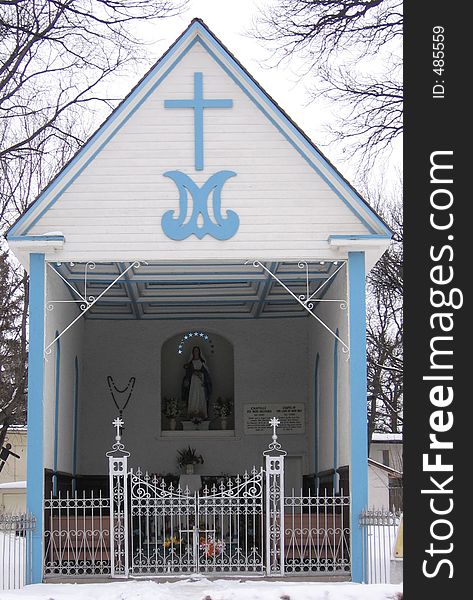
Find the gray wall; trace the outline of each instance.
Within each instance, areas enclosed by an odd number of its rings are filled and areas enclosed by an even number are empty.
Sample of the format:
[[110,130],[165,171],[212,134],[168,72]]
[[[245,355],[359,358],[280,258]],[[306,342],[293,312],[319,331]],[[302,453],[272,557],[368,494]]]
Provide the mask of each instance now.
[[[154,472],[176,472],[176,455],[178,450],[189,443],[204,455],[205,465],[199,466],[200,472],[207,474],[236,473],[261,462],[261,454],[270,440],[270,429],[267,435],[244,435],[242,413],[244,402],[308,402],[308,319],[270,319],[264,320],[244,320],[198,321],[198,329],[209,333],[221,335],[233,345],[235,365],[234,380],[235,408],[235,434],[231,437],[166,437],[161,434],[161,355],[163,344],[170,338],[195,329],[197,322],[135,321],[85,321],[85,330],[80,405],[79,471],[83,474],[99,474],[108,471],[105,454],[113,441],[113,430],[111,423],[117,412],[110,396],[106,380],[107,375],[113,376],[117,386],[124,387],[131,376],[136,377],[134,394],[124,414],[125,424],[124,441],[131,454],[131,466],[144,468]],[[313,465],[309,464],[311,435],[281,435],[281,441],[290,455],[302,456],[304,473],[313,469]],[[308,424],[310,411],[306,412]]]

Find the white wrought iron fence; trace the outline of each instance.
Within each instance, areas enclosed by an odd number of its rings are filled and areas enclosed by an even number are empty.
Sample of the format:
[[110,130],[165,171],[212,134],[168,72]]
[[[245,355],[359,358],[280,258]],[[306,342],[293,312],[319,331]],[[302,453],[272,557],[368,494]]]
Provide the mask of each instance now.
[[117,430],[112,450],[108,452],[110,494],[106,497],[82,494],[52,496],[45,501],[44,576],[105,576],[117,577],[206,573],[253,575],[316,574],[349,574],[351,570],[350,551],[350,499],[348,495],[334,493],[321,495],[284,493],[285,451],[281,448],[276,431],[279,421],[273,418],[270,423],[273,428],[272,442],[264,453],[264,466],[234,477],[225,478],[217,485],[194,492],[174,486],[138,470],[128,469],[129,454],[121,440],[122,419],[115,419],[114,424]]
[[111,571],[110,550],[110,498],[83,492],[82,495],[74,494],[59,495],[46,500],[44,507],[44,543],[45,547],[44,560],[44,576],[80,576],[109,575]]
[[402,511],[393,511],[383,508],[379,509],[371,509],[363,511],[360,516],[360,526],[363,531],[363,557],[364,579],[365,583],[390,583],[391,575],[391,560],[394,555],[394,548],[401,519]]
[[321,495],[301,495],[296,495],[293,490],[291,496],[284,496],[284,561],[286,573],[349,573],[351,569],[350,552],[350,527],[349,523],[350,497],[334,493]]
[[19,515],[2,513],[0,516],[0,590],[4,590],[20,588],[31,582],[31,558],[30,554],[31,546],[31,537],[35,527],[35,518],[30,514],[24,513]]

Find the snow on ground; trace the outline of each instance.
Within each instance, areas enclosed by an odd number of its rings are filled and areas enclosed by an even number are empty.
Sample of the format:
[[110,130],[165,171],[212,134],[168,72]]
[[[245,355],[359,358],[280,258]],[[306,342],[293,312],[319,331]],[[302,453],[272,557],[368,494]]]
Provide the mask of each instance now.
[[176,582],[135,581],[89,584],[41,584],[27,586],[20,590],[4,592],[0,591],[0,600],[181,600],[381,600],[396,599],[398,593],[402,591],[402,585],[380,584],[367,585],[351,583],[333,583],[294,581],[244,581],[225,579],[211,581],[205,578],[180,580]]

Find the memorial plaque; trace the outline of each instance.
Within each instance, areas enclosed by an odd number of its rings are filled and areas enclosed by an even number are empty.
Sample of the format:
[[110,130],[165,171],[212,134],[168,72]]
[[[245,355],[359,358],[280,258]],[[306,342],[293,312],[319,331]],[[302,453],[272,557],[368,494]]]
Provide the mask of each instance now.
[[305,429],[305,405],[302,403],[256,403],[244,405],[244,430],[245,434],[271,434],[271,428],[268,421],[273,417],[280,419],[280,425],[278,428],[278,433],[285,434],[297,434],[304,433]]

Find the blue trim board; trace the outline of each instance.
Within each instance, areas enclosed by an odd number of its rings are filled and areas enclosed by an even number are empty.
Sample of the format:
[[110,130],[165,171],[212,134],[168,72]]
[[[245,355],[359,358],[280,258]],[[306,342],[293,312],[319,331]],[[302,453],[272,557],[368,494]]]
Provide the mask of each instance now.
[[30,258],[29,334],[28,377],[28,428],[27,451],[27,510],[36,517],[36,525],[31,542],[31,552],[27,552],[27,556],[31,558],[31,565],[28,566],[32,575],[32,583],[40,583],[42,579],[43,510],[44,477],[43,460],[43,397],[44,375],[44,334],[45,284],[45,267],[44,254],[38,253],[31,253]]
[[338,239],[349,240],[355,240],[376,239],[384,240],[387,239],[391,239],[392,235],[378,234],[333,234],[328,237],[329,241],[333,239],[334,240]]
[[74,366],[74,376],[73,399],[74,403],[73,410],[72,437],[72,492],[75,493],[76,491],[77,459],[77,444],[78,422],[79,387],[79,364],[78,357],[75,355]]
[[[337,471],[338,467],[338,357],[338,349],[339,341],[336,337],[334,340],[333,357],[333,468],[334,472],[333,477],[333,488],[336,494],[339,492],[339,475]],[[339,330],[337,327],[336,331],[336,335],[339,336]]]
[[[137,295],[135,286],[131,285],[131,282],[127,272],[125,273],[122,279],[126,290],[132,304],[134,313],[136,318],[140,321],[141,317],[142,311],[138,305],[137,300]],[[124,263],[117,263],[117,267],[122,274],[126,269]]]
[[51,241],[60,241],[64,242],[66,238],[62,235],[30,235],[10,236],[9,234],[8,239],[10,241],[30,241],[34,242]]
[[[255,313],[255,318],[259,318],[264,308],[264,304],[266,303],[267,297],[273,281],[274,281],[268,272],[266,275],[266,280],[263,285],[261,292],[261,296],[253,301],[258,301],[258,306]],[[278,263],[272,262],[269,268],[272,273],[276,273],[278,265]],[[249,300],[250,302],[253,300]]]
[[[17,221],[8,232],[7,240],[16,235],[31,213],[35,209],[49,197],[77,164],[82,154],[94,143],[105,137],[103,141],[66,184],[39,213],[26,228],[23,233],[27,233],[43,214],[49,209],[112,138],[193,46],[198,41],[233,80],[276,127],[280,132],[317,172],[338,196],[365,224],[373,234],[374,230],[359,211],[370,216],[379,228],[387,235],[391,235],[390,229],[309,139],[251,76],[210,30],[199,20],[194,20],[188,28],[105,121],[90,139],[23,215]],[[314,157],[319,163],[324,165],[346,194],[354,203],[354,207],[345,197],[327,178],[310,157]],[[164,71],[139,101],[135,100],[159,68]],[[270,113],[281,118],[291,134],[301,143],[302,147],[298,146]],[[244,85],[221,59],[230,63],[245,83]],[[123,116],[121,123],[116,122]],[[122,114],[130,108],[128,114]]]
[[359,525],[359,516],[362,510],[366,508],[368,503],[368,469],[367,438],[367,376],[366,353],[366,315],[365,292],[365,257],[364,252],[348,252],[348,259],[349,303],[350,355],[349,373],[350,377],[350,440],[351,448],[350,483],[351,509],[350,513],[351,525],[351,546],[352,580],[356,582],[362,582],[363,578],[362,557],[362,531]]
[[317,351],[315,362],[314,377],[314,422],[315,420],[314,427],[315,436],[314,445],[314,472],[318,474],[318,455],[319,433],[319,372],[320,356]]
[[[61,349],[60,340],[57,338],[56,345],[55,379],[55,400],[54,423],[54,433],[53,456],[53,465],[52,488],[53,496],[57,496],[58,489],[57,484],[58,456],[59,430],[59,415],[60,393],[60,380],[61,358]],[[56,329],[55,338],[60,334]]]
[[[144,320],[163,320],[170,321],[174,320],[183,321],[189,321],[204,320],[208,321],[225,320],[254,320],[254,316],[247,313],[242,313],[222,316],[218,316],[214,314],[210,315],[199,315],[171,316],[165,315],[161,317],[156,314],[149,313],[145,313],[142,318]],[[91,320],[130,320],[135,319],[135,316],[131,313],[107,315],[100,314],[96,315],[89,313],[87,318]],[[308,318],[307,313],[303,313],[299,314],[289,315],[274,314],[276,315],[267,314],[261,317],[265,319],[292,319],[301,318],[306,319]]]

